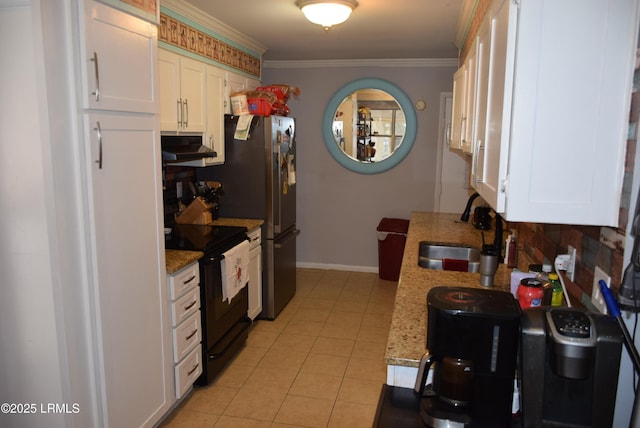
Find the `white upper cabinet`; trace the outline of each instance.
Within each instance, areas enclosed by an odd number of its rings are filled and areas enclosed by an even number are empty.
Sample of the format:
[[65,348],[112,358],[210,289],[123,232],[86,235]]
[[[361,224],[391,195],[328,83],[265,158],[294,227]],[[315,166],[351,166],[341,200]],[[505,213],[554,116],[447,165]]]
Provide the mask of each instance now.
[[81,40],[82,103],[84,108],[93,109],[150,113],[157,113],[158,109],[155,77],[157,73],[149,73],[148,70],[156,70],[157,56],[157,26],[102,4],[89,2],[84,7],[84,36]]
[[472,184],[488,203],[510,221],[617,226],[624,167],[630,100],[638,30],[638,1],[629,0],[494,0],[478,34],[477,94],[472,166]]
[[207,118],[206,143],[209,147],[216,152],[217,156],[206,160],[208,165],[220,164],[224,163],[225,158],[224,121],[225,91],[225,80],[224,71],[219,68],[208,65],[206,77],[206,96]]
[[477,44],[474,42],[463,64],[458,71],[454,74],[453,91],[452,122],[452,127],[450,135],[449,148],[462,151],[469,154],[472,152],[473,131],[475,108],[476,86],[476,56]]
[[195,132],[205,132],[206,124],[206,105],[204,96],[206,85],[206,64],[174,53],[160,48],[159,53],[160,108],[160,121],[161,132],[184,132],[188,133]]

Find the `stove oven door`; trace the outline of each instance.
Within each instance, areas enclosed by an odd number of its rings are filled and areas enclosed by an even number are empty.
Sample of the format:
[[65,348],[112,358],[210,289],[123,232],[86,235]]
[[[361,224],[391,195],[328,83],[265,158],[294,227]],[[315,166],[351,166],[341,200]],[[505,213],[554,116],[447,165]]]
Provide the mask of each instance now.
[[221,263],[221,257],[205,257],[200,261],[201,277],[201,309],[203,332],[203,359],[206,363],[203,368],[203,373],[195,384],[206,385],[213,379],[241,347],[246,340],[251,322],[247,315],[248,307],[248,290],[246,286],[229,302],[222,300]]

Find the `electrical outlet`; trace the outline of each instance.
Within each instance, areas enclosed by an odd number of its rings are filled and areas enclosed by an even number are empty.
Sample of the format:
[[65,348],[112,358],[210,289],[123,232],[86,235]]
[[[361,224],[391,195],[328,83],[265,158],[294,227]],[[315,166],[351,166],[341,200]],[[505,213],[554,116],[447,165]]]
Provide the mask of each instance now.
[[602,313],[606,315],[608,313],[606,303],[600,289],[599,281],[603,279],[609,288],[611,279],[602,269],[596,266],[594,273],[593,285],[592,296],[592,302],[595,307]]
[[570,245],[568,246],[569,262],[567,268],[566,273],[570,281],[574,281],[575,272],[576,256],[576,248]]

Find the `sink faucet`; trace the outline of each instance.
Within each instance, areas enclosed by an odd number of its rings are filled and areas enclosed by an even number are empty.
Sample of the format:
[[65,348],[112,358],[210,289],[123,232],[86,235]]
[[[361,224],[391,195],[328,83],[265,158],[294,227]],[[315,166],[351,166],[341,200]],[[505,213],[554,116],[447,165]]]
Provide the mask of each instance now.
[[467,222],[468,222],[470,214],[471,207],[473,202],[479,195],[479,193],[475,192],[469,197],[465,209],[460,218],[460,221]]

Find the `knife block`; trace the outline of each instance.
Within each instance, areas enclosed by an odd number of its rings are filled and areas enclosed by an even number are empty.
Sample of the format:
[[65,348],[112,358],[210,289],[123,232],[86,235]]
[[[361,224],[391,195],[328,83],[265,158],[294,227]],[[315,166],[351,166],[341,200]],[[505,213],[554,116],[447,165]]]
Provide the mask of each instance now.
[[176,224],[209,224],[212,220],[212,216],[211,211],[212,205],[206,203],[202,197],[196,197],[184,211],[175,217]]

